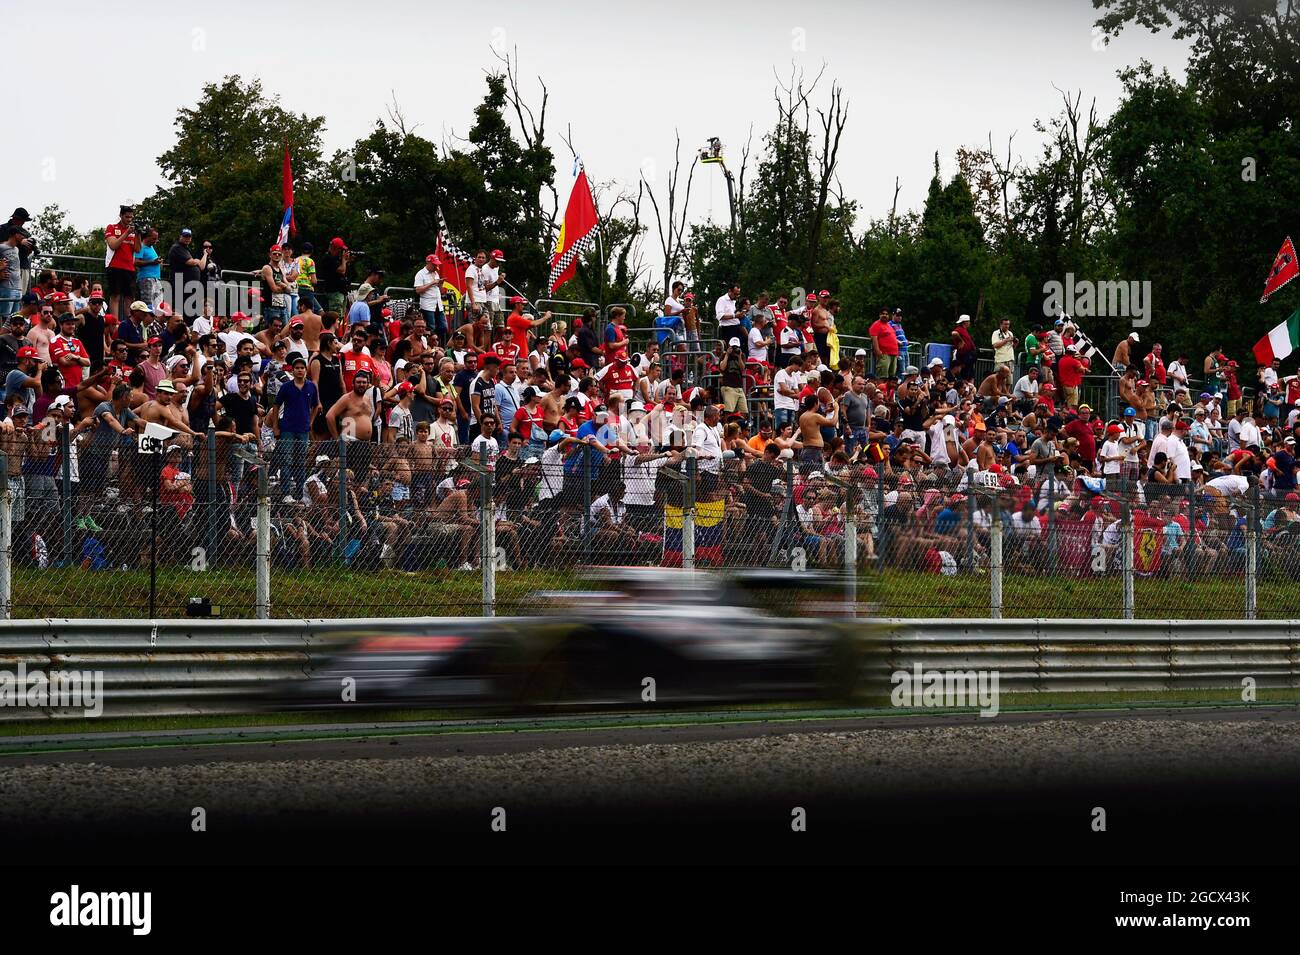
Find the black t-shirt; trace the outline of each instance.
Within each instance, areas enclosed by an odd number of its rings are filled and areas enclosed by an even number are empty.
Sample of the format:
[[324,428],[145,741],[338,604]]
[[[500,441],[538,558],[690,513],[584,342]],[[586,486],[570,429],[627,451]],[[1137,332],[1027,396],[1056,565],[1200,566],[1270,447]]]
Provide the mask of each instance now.
[[97,370],[102,366],[104,359],[105,312],[97,317],[88,311],[81,316],[83,321],[83,331],[78,335],[91,361],[91,370]]
[[342,396],[343,388],[340,378],[340,362],[338,358],[327,359],[318,353],[311,360],[320,365],[319,381],[317,383],[320,400],[324,413],[328,411]]
[[[496,415],[497,411],[496,405],[495,382],[487,380],[477,375],[470,386],[471,396],[477,394],[480,398],[481,413],[475,416],[479,421],[485,415]],[[472,415],[473,413],[472,402],[469,407]]]
[[774,514],[774,503],[766,496],[761,497],[752,492],[759,492],[764,495],[770,495],[773,481],[780,480],[784,476],[781,469],[764,459],[748,465],[744,477],[746,486],[744,500],[749,515],[760,518],[768,518]]
[[258,410],[258,403],[251,391],[249,397],[245,398],[237,393],[228,393],[222,396],[219,403],[235,424],[235,430],[240,433],[255,433],[254,420]]
[[5,374],[17,367],[18,363],[17,354],[18,350],[26,344],[25,340],[21,340],[9,333],[0,336],[0,373]]
[[167,259],[173,280],[179,277],[186,283],[200,281],[199,267],[187,265],[188,260],[199,257],[194,255],[192,248],[177,241],[168,252]]
[[342,293],[346,294],[349,290],[349,283],[346,276],[338,273],[342,259],[340,255],[326,254],[322,259],[317,271],[319,290],[326,293]]

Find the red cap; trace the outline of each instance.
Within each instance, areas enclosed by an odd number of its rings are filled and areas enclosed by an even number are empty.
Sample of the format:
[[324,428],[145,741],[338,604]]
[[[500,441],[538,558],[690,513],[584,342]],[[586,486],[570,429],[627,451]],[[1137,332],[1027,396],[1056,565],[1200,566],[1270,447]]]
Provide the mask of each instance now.
[[494,249],[491,253],[491,257],[496,260],[500,262],[505,262],[504,255],[503,251],[499,249]]
[[824,289],[819,293],[819,297],[830,297],[831,294],[829,290]]
[[341,237],[336,237],[331,240],[330,247],[345,250],[345,252],[348,248]]
[[17,353],[18,359],[33,358],[38,358],[39,356],[37,349],[31,346],[21,346]]
[[1175,430],[1188,430],[1190,426],[1188,422],[1184,420],[1180,420],[1175,423]]
[[398,385],[398,394],[405,395],[410,393],[414,390],[414,386],[409,381],[405,381]]
[[244,320],[248,317],[244,312],[236,310],[230,317],[230,322],[236,322]]
[[988,468],[989,472],[1001,474],[1004,470],[1001,465],[995,463]]
[[426,256],[426,262],[434,264],[441,264],[441,258],[435,253],[431,253]]
[[67,294],[60,291],[55,291],[45,297],[44,302],[49,303],[56,303],[69,301],[69,297]]
[[158,336],[153,336],[148,340],[147,344],[150,346],[157,345],[161,345],[163,340]]
[[581,358],[576,358],[571,364],[571,368],[587,368],[590,366]]
[[105,317],[105,325],[114,325],[119,324],[119,320],[116,316],[110,313]]
[[513,305],[518,304],[523,304],[527,301],[523,297],[519,295],[514,295],[509,300],[509,304]]
[[685,300],[693,300],[695,296],[693,292],[688,292],[683,296]]
[[272,245],[268,250],[268,254],[272,252],[279,251],[281,246],[277,243]]
[[862,473],[863,477],[873,479],[878,478],[878,472],[872,467],[868,466],[863,469]]
[[1295,492],[1290,492],[1285,496],[1284,500],[1289,501],[1300,501],[1300,495]]
[[301,317],[294,317],[289,323],[289,328],[299,327],[303,327],[305,323]]

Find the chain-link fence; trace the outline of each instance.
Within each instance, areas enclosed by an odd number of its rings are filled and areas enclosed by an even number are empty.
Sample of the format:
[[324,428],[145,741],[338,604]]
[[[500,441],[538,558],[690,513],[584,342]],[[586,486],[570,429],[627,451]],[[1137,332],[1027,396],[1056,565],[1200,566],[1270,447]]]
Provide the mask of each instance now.
[[222,431],[148,442],[99,420],[71,429],[53,414],[40,427],[0,430],[5,488],[0,503],[0,608],[18,617],[297,617],[528,614],[555,591],[591,588],[580,571],[587,566],[768,567],[794,577],[807,570],[837,570],[857,610],[891,616],[1148,617],[1291,617],[1300,561],[1300,498],[1233,475],[1196,485],[1003,473],[800,461],[736,441],[725,442],[723,457],[696,456],[680,447],[619,447],[569,433],[555,441],[457,433],[455,424],[420,423],[414,441],[314,440],[288,434],[262,445]]

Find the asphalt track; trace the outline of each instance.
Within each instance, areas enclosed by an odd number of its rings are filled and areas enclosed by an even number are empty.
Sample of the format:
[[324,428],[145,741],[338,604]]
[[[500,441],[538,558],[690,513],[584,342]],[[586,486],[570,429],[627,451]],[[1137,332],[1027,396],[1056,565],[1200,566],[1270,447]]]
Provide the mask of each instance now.
[[[0,760],[0,835],[11,848],[59,858],[69,850],[86,863],[332,863],[346,846],[346,861],[393,862],[590,861],[624,863],[821,861],[948,864],[1241,862],[1244,846],[1260,861],[1293,859],[1300,845],[1293,809],[1300,786],[1300,707],[1260,705],[1002,713],[992,720],[971,714],[798,713],[775,718],[769,713],[664,714],[651,726],[644,715],[562,715],[529,719],[214,729],[76,737],[9,738]],[[490,827],[498,808],[508,813],[508,835]],[[807,812],[807,828],[794,838],[792,812]],[[206,811],[206,831],[190,827],[195,806]],[[1108,814],[1106,831],[1092,827],[1099,806]]]

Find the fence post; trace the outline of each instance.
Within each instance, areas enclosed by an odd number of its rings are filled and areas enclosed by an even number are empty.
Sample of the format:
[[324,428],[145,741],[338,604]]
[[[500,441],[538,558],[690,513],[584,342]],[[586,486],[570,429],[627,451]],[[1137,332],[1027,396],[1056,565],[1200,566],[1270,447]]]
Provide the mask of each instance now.
[[346,563],[346,554],[348,543],[349,527],[348,489],[346,458],[346,443],[341,437],[338,442],[338,490],[339,512],[338,520],[339,524],[339,557],[340,563]]
[[12,493],[9,484],[7,454],[0,450],[0,619],[10,619],[12,615]]
[[845,485],[844,504],[844,560],[846,580],[846,599],[850,616],[856,616],[857,604],[857,547],[856,496],[858,488],[850,482]]
[[1000,502],[995,495],[993,502],[993,508],[990,538],[990,618],[1001,619],[1003,614],[1003,533],[1002,512]]
[[[1123,619],[1129,620],[1134,619],[1135,604],[1134,595],[1134,541],[1133,516],[1130,503],[1126,493],[1121,508],[1121,538],[1123,590]],[[1121,484],[1126,492],[1127,481]]]
[[588,566],[591,562],[591,516],[592,490],[590,465],[594,452],[590,445],[586,445],[580,449],[580,466],[582,470],[583,504],[581,519],[582,547],[583,563]]
[[974,463],[969,463],[967,467],[966,502],[967,558],[967,572],[973,575],[976,571],[975,560],[975,542],[974,535],[975,513],[975,479],[976,467]]
[[217,457],[216,422],[210,419],[206,435],[207,473],[207,503],[205,507],[206,564],[211,567],[217,558],[218,550],[218,518],[223,509],[218,507],[219,490]]
[[1250,503],[1248,507],[1245,538],[1246,545],[1245,584],[1245,619],[1252,620],[1257,618],[1258,538],[1258,524],[1260,500],[1258,484],[1253,484],[1250,493]]
[[479,461],[483,469],[480,478],[480,565],[482,580],[482,616],[489,617],[495,616],[496,592],[496,540],[493,498],[494,473],[489,468],[487,447],[485,443],[480,449]]
[[263,465],[258,467],[257,482],[256,543],[256,594],[255,617],[262,620],[269,619],[271,599],[270,584],[270,507],[268,468]]
[[691,570],[695,569],[695,528],[696,484],[698,472],[698,459],[692,455],[686,458],[686,479],[683,497],[682,542],[682,568]]
[[70,560],[72,521],[72,499],[70,437],[69,424],[65,421],[60,424],[57,434],[61,463],[61,541],[60,567],[69,567]]
[[1055,568],[1056,550],[1055,503],[1055,466],[1053,462],[1045,465],[1048,485],[1048,551],[1049,567]]

